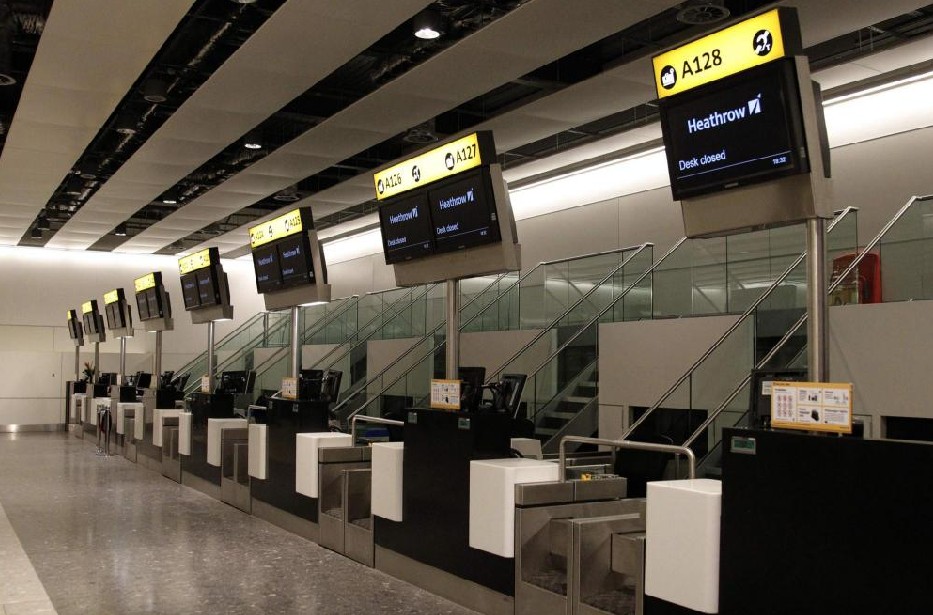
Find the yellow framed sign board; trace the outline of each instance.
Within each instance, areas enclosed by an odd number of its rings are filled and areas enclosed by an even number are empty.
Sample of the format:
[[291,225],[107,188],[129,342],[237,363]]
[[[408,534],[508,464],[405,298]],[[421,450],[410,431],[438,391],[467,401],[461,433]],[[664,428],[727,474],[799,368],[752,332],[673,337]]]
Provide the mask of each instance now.
[[431,385],[430,408],[435,409],[458,411],[460,410],[461,380],[431,379]]
[[774,381],[772,385],[771,402],[771,427],[778,428],[848,434],[852,433],[852,408],[853,388],[851,383],[831,383]]
[[799,28],[793,12],[787,9],[776,8],[702,37],[652,58],[657,93],[659,98],[672,96],[788,55],[794,55],[799,52]]
[[298,396],[298,379],[293,377],[283,377],[281,384],[281,394],[283,398],[291,400],[297,400]]

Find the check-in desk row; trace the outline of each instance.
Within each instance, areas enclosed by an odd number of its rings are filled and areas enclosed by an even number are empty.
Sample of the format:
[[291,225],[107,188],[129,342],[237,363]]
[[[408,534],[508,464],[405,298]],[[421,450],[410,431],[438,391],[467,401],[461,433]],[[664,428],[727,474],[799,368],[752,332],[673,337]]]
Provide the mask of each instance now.
[[626,479],[618,477],[587,481],[561,481],[554,461],[510,457],[510,450],[521,446],[510,438],[511,418],[500,414],[467,414],[415,409],[407,413],[403,442],[378,442],[358,447],[349,434],[327,432],[326,405],[276,400],[256,420],[210,415],[228,410],[211,408],[210,397],[189,404],[190,410],[154,409],[151,435],[135,421],[136,408],[123,410],[123,433],[139,447],[143,442],[161,451],[160,471],[173,479],[200,489],[238,508],[289,529],[350,558],[484,613],[525,615],[554,613],[583,615],[645,613],[646,511],[645,499],[626,499]]

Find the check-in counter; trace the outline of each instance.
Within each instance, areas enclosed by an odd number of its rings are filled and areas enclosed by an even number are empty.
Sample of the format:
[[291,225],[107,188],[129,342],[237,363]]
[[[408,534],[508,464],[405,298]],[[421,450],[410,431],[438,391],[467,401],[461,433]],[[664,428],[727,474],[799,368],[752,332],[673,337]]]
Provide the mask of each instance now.
[[[404,454],[402,458],[402,518],[400,522],[379,514],[395,514],[383,510],[379,497],[374,493],[373,514],[376,568],[477,610],[488,613],[511,613],[514,589],[514,560],[470,547],[469,541],[470,507],[470,465],[473,460],[509,458],[511,419],[503,414],[475,414],[426,410],[408,411],[404,434]],[[373,473],[378,476],[383,466],[374,458]],[[384,449],[385,454],[399,449]]]
[[214,463],[209,463],[209,437],[208,428],[210,419],[233,419],[233,396],[222,393],[209,394],[203,393],[194,393],[189,398],[187,410],[191,413],[190,438],[190,454],[181,456],[181,478],[183,484],[190,486],[218,499],[221,497],[220,440],[216,440],[214,453],[210,456]]
[[[250,488],[252,500],[252,514],[287,530],[312,540],[318,540],[318,509],[316,499],[306,494],[307,489],[299,489],[297,482],[297,435],[308,433],[329,433],[326,403],[314,401],[300,401],[272,398],[269,409],[256,416],[257,428],[251,432],[250,455],[254,458],[255,472],[250,471]],[[258,448],[253,446],[253,442],[263,443],[264,453]],[[313,465],[317,464],[317,457],[313,457]],[[261,466],[265,472],[258,472]]]

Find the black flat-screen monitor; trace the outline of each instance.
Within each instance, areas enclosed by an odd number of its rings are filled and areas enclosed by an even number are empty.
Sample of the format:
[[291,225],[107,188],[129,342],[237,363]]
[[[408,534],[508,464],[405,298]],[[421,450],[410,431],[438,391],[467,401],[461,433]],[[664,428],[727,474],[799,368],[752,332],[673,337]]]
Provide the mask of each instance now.
[[150,288],[145,293],[146,300],[149,316],[149,318],[160,318],[164,316],[160,290],[159,288]]
[[220,304],[220,298],[216,273],[213,267],[207,267],[194,272],[197,280],[198,292],[200,306],[208,306]]
[[136,294],[137,312],[140,321],[144,321],[150,319],[150,314],[146,296],[147,290]]
[[677,200],[809,171],[809,166],[802,120],[802,109],[794,59],[781,59],[700,87],[688,92],[664,99],[660,103],[661,121],[673,197]]
[[494,197],[488,171],[482,168],[459,177],[454,181],[448,181],[428,192],[430,211],[434,230],[435,244],[437,252],[449,252],[487,244],[499,242],[501,238]]
[[99,334],[100,330],[98,325],[97,314],[96,312],[92,312],[83,315],[83,319],[85,332],[89,334]]
[[339,395],[340,388],[342,377],[342,371],[328,369],[323,374],[320,392],[320,400],[330,402],[336,401]]
[[70,339],[76,340],[82,337],[82,333],[80,329],[80,323],[77,318],[77,315],[75,311],[70,311],[70,316],[67,321],[67,325]]
[[458,376],[461,381],[461,411],[472,412],[476,411],[481,401],[482,397],[483,386],[485,378],[485,367],[476,367],[462,366],[458,368]]
[[272,292],[280,288],[282,281],[282,273],[279,262],[279,256],[278,251],[275,245],[267,245],[255,249],[252,253],[253,259],[257,292],[262,293]]
[[190,310],[200,306],[200,302],[196,272],[192,272],[181,276],[181,282],[184,305],[186,310]]
[[136,376],[134,380],[134,386],[138,388],[148,388],[151,386],[152,374],[144,372],[137,372]]
[[286,287],[304,284],[313,284],[315,280],[313,268],[313,260],[308,238],[305,232],[284,238],[275,243],[278,251],[282,282],[282,286]]
[[429,211],[426,194],[397,199],[380,206],[379,212],[381,232],[386,263],[391,264],[428,256],[435,252],[434,237],[434,228]]
[[105,310],[107,325],[109,330],[120,329],[126,327],[126,324],[123,310],[121,305],[121,301],[117,301],[106,305]]

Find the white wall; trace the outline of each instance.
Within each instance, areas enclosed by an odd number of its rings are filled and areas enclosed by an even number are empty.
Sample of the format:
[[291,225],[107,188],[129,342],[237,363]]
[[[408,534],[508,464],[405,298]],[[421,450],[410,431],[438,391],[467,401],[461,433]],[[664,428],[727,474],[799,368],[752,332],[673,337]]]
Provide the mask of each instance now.
[[[0,248],[0,360],[3,366],[0,377],[0,425],[58,423],[63,415],[65,382],[74,377],[74,347],[67,334],[66,309],[80,310],[81,302],[95,298],[102,305],[102,294],[121,286],[132,297],[133,279],[151,271],[160,271],[173,303],[175,330],[163,335],[163,370],[179,367],[206,348],[207,326],[192,324],[182,305],[177,259],[166,256],[146,256],[24,248]],[[263,308],[261,300],[255,292],[251,263],[224,260],[224,266],[229,278],[236,319],[216,325],[217,340]],[[138,329],[136,335],[127,342],[127,374],[140,370],[151,371],[155,335]],[[118,372],[120,341],[108,336],[108,341],[100,345],[100,369],[104,372]],[[80,351],[80,363],[93,362],[93,344],[87,343]]]

